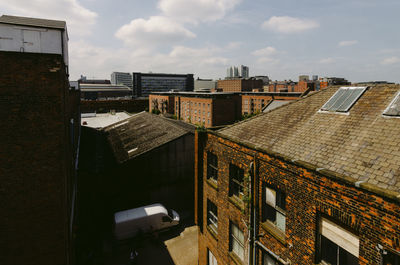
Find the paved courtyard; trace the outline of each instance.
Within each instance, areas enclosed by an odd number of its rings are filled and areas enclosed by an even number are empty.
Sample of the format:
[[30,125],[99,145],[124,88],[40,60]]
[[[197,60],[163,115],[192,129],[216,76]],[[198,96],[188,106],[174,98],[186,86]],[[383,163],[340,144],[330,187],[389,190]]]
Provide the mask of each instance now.
[[136,263],[132,264],[143,265],[196,265],[198,258],[198,232],[196,226],[192,226],[188,227],[183,227],[182,229],[165,232],[155,237],[155,236],[148,237],[138,240],[131,244],[120,245],[114,249],[113,254],[107,258],[106,264],[113,265],[126,265],[130,264],[129,258],[131,250],[135,249],[138,254]]

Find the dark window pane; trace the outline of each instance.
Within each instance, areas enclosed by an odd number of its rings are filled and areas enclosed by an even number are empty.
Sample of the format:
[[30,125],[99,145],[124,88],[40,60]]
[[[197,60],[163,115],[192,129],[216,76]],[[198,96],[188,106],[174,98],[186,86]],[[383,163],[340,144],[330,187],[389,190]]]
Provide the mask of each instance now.
[[265,209],[266,211],[266,219],[274,223],[275,223],[276,219],[276,212],[275,208],[274,208],[271,206],[267,204],[266,205]]
[[321,260],[322,260],[329,264],[333,265],[337,265],[337,258],[338,246],[334,243],[325,237],[321,235]]
[[387,253],[387,254],[383,256],[383,265],[400,265],[400,256],[398,255],[396,255],[390,252]]
[[278,190],[276,192],[276,205],[283,210],[286,210],[285,199],[285,194],[282,192]]
[[358,258],[355,256],[351,254],[344,249],[340,247],[339,248],[339,264],[342,265],[358,265]]

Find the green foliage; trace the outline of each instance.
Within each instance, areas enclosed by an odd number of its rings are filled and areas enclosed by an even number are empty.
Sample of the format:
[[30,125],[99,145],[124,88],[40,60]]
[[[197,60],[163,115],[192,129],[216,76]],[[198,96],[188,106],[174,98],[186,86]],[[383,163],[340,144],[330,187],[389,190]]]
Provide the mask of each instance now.
[[196,125],[196,130],[200,132],[206,132],[207,130],[204,125],[205,124],[200,124]]
[[157,115],[161,113],[161,111],[157,109],[152,109],[152,113]]
[[257,115],[260,114],[260,111],[256,111],[256,112],[250,114],[246,114],[242,115],[242,116],[241,120],[245,120],[252,117]]

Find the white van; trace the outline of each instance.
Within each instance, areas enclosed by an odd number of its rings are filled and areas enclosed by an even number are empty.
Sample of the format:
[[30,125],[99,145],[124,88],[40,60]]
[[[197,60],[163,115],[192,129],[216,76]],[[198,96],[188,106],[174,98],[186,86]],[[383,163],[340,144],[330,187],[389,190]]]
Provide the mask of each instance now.
[[177,212],[171,209],[167,209],[160,203],[155,204],[118,212],[114,214],[114,235],[117,240],[121,240],[130,238],[136,235],[139,231],[145,233],[160,230],[174,226],[179,224],[180,218]]

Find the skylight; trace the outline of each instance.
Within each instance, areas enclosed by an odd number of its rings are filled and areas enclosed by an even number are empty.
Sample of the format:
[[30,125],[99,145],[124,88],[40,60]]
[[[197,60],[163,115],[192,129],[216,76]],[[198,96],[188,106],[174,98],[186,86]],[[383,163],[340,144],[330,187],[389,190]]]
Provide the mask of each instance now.
[[324,106],[320,109],[324,111],[337,112],[348,112],[349,110],[352,106],[360,97],[364,92],[366,89],[366,87],[342,87],[323,105]]
[[400,92],[397,93],[397,94],[390,104],[386,109],[383,114],[383,115],[390,116],[400,116]]

